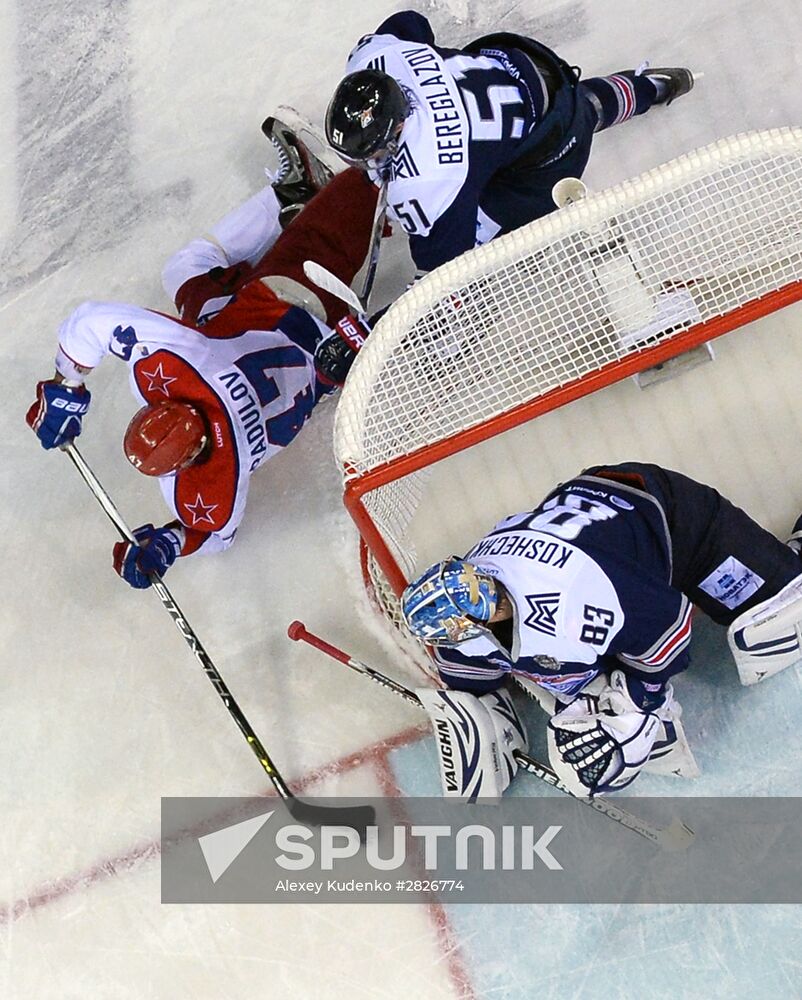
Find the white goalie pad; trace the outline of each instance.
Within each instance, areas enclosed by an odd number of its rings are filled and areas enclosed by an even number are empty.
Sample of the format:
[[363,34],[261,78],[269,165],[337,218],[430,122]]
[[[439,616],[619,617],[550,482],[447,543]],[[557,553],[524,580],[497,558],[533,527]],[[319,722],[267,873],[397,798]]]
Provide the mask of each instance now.
[[442,787],[444,796],[470,801],[499,798],[512,779],[518,768],[513,752],[518,749],[525,750],[527,744],[525,731],[508,692],[502,689],[478,697],[468,692],[422,688],[415,692],[430,717],[435,734]]
[[[688,779],[699,778],[700,770],[688,742],[679,715],[672,715],[671,719],[663,721],[662,729],[643,768],[644,772],[660,775]],[[675,701],[674,707],[679,708]]]
[[791,581],[778,594],[741,615],[730,625],[727,635],[730,648],[738,670],[741,683],[746,686],[754,685],[802,661],[802,575]]

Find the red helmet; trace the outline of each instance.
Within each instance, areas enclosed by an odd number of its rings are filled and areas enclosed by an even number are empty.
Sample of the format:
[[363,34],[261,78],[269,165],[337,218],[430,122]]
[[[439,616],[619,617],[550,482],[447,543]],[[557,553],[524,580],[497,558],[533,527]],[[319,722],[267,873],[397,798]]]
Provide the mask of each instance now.
[[133,417],[126,431],[123,446],[126,457],[137,470],[148,476],[161,476],[186,467],[196,459],[208,441],[207,427],[204,418],[196,408],[188,404],[171,400],[167,400],[142,407]]

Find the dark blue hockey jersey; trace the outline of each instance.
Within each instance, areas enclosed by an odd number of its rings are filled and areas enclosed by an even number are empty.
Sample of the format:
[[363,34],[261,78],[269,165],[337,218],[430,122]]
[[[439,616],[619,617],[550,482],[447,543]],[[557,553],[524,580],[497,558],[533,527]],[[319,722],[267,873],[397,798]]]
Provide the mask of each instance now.
[[671,545],[665,516],[659,501],[645,491],[585,474],[561,485],[533,510],[506,518],[468,552],[465,559],[502,582],[513,603],[513,621],[494,626],[495,634],[436,651],[441,676],[450,686],[471,690],[492,690],[511,671],[528,676],[555,694],[573,695],[598,674],[619,667],[649,682],[659,683],[688,666],[692,607],[687,597],[672,586]]
[[535,46],[546,75],[514,44],[517,36],[503,36],[504,44],[470,51],[437,47],[427,18],[413,11],[404,11],[387,18],[374,33],[362,38],[347,62],[347,73],[369,68],[388,73],[399,83],[410,101],[411,112],[402,129],[399,148],[381,174],[372,171],[373,180],[388,182],[388,212],[409,234],[411,253],[419,271],[429,271],[478,244],[485,243],[500,232],[500,226],[482,210],[482,192],[496,172],[528,152],[547,113],[554,117],[555,93],[569,72],[553,53],[534,42],[519,37],[520,43]]

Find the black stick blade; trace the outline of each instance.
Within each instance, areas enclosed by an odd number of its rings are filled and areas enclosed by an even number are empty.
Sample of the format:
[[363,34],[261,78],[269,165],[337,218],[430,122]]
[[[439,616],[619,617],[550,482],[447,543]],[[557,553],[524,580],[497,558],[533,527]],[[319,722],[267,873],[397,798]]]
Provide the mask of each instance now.
[[372,806],[357,806],[343,807],[314,805],[295,798],[286,801],[289,811],[295,819],[307,826],[342,826],[354,828],[360,835],[361,839],[365,838],[367,826],[376,825],[376,812]]

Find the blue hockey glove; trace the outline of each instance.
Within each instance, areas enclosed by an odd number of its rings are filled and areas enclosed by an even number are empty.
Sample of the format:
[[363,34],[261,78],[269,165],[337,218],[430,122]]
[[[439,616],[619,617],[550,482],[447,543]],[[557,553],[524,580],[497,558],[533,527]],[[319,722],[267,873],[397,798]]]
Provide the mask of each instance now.
[[29,409],[26,416],[26,421],[36,434],[45,450],[59,447],[70,442],[81,433],[83,415],[87,412],[92,394],[83,386],[71,386],[51,380],[38,382],[36,392],[36,401]]
[[180,554],[183,543],[182,530],[177,527],[163,527],[155,528],[153,524],[147,524],[135,529],[134,534],[138,544],[127,541],[117,542],[113,549],[113,562],[115,571],[135,589],[144,589],[150,587],[152,582],[150,574],[155,573],[162,577]]
[[331,333],[320,341],[315,350],[315,366],[318,379],[327,385],[342,386],[359,350],[360,350],[371,330],[365,317],[354,317],[346,314],[334,327]]

